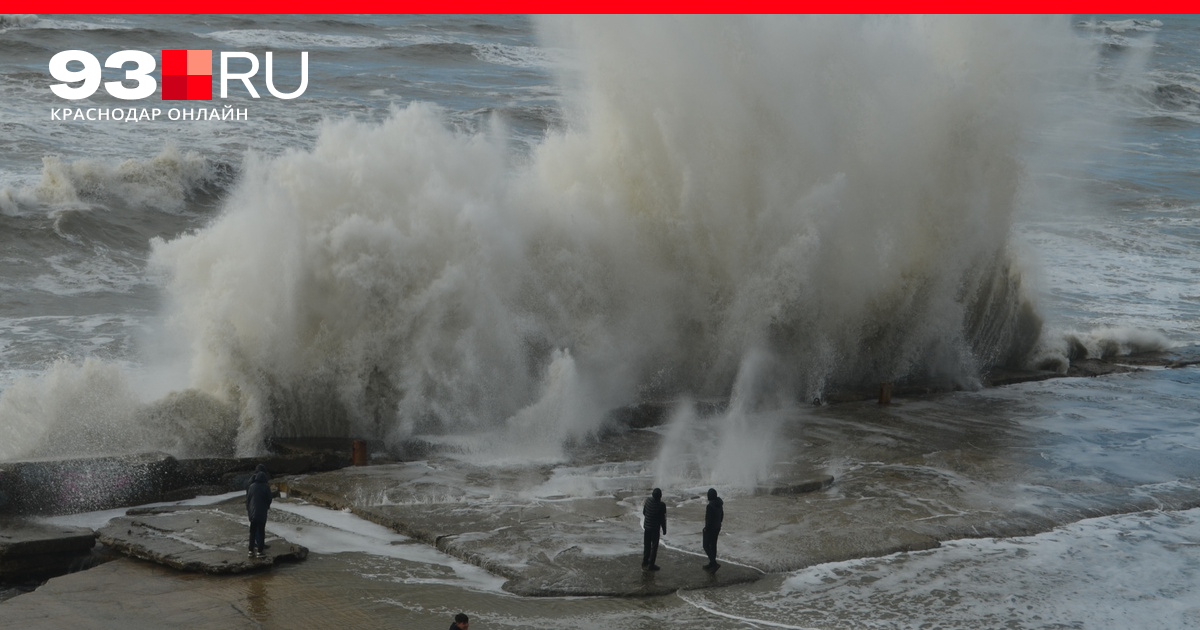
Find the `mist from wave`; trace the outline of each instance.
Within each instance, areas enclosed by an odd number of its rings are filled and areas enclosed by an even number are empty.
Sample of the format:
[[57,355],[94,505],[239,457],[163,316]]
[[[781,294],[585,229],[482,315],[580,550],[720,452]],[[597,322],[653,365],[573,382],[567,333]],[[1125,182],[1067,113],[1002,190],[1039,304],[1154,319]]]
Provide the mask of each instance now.
[[[840,388],[889,380],[932,380],[973,388],[982,370],[1070,352],[1071,346],[1036,347],[1042,323],[1010,235],[1017,206],[1053,205],[1064,190],[1028,185],[1027,170],[1049,161],[1038,135],[1055,129],[1054,160],[1076,157],[1069,120],[1089,93],[1094,51],[1057,19],[882,18],[734,19],[545,20],[538,26],[558,65],[566,119],[526,150],[516,150],[504,117],[477,126],[456,124],[460,113],[421,103],[394,107],[384,121],[327,120],[311,150],[247,156],[219,217],[201,231],[154,240],[150,276],[163,279],[168,303],[143,371],[121,371],[109,405],[126,414],[126,391],[147,402],[174,390],[204,400],[222,420],[203,435],[237,435],[219,451],[258,452],[268,436],[347,435],[381,438],[394,447],[415,435],[462,435],[462,447],[481,458],[561,460],[563,445],[587,439],[603,428],[607,410],[651,397],[733,397],[728,425],[756,428],[759,417]],[[17,209],[52,191],[79,191],[96,166],[51,163],[43,171],[64,177],[7,196]],[[24,380],[0,396],[0,417],[36,422],[32,399],[59,395]],[[48,453],[47,432],[26,431],[0,457]],[[90,382],[92,369],[59,367],[55,383]],[[274,30],[241,28],[212,32],[217,37],[274,37]],[[752,484],[755,470],[706,472]],[[107,190],[125,180],[110,167],[99,168]],[[82,421],[51,409],[48,424]],[[368,36],[338,22],[336,37]],[[764,429],[746,448],[771,442]],[[192,186],[184,167],[175,181]]]
[[[1045,121],[1033,77],[1059,84],[1086,78],[1088,57],[1048,19],[1003,28],[972,20],[894,19],[596,21],[543,24],[549,42],[577,47],[569,131],[549,134],[524,164],[511,165],[501,136],[448,130],[438,109],[415,105],[396,110],[381,126],[347,121],[327,124],[312,151],[249,164],[221,219],[204,231],[155,246],[154,264],[168,276],[173,318],[192,347],[191,385],[237,405],[244,420],[238,449],[253,452],[267,435],[350,433],[399,440],[414,433],[488,429],[530,415],[569,359],[582,403],[537,419],[551,435],[575,439],[600,429],[605,409],[657,395],[729,395],[746,353],[766,353],[751,406],[818,397],[829,387],[906,378],[936,378],[970,384],[984,367],[1021,361],[1039,332],[1007,245],[1025,133]],[[1046,54],[1062,60],[1069,70],[1036,77]],[[629,73],[638,57],[658,60]]]

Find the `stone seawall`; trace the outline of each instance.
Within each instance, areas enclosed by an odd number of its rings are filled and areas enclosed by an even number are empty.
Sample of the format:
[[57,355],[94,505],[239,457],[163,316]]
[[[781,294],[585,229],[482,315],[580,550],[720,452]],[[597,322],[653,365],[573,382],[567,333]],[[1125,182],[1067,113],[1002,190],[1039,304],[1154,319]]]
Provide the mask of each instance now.
[[291,453],[251,458],[227,458],[177,459],[169,455],[158,453],[60,460],[0,463],[0,516],[41,515],[58,515],[110,509],[191,498],[200,494],[217,494],[244,489],[257,464],[264,464],[273,475],[296,474],[334,470],[351,465],[350,451],[340,452],[328,450]]

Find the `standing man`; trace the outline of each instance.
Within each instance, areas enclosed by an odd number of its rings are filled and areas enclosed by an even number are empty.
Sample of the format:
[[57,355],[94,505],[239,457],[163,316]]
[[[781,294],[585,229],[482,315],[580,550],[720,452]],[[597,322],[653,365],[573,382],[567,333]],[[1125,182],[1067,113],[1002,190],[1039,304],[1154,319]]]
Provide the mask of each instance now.
[[265,549],[265,527],[268,511],[272,501],[272,495],[268,480],[268,476],[264,469],[256,472],[246,491],[246,504],[250,527],[249,549],[248,557],[266,558]]
[[469,617],[464,613],[458,613],[455,617],[454,621],[450,626],[449,630],[468,630],[469,626]]
[[707,493],[708,501],[705,517],[705,524],[702,535],[702,546],[709,559],[708,564],[703,567],[706,571],[714,572],[721,567],[716,561],[717,547],[717,539],[720,532],[723,520],[723,500],[718,497],[716,489],[710,488]]
[[651,497],[647,498],[643,506],[644,552],[642,566],[643,570],[657,571],[661,568],[655,564],[659,543],[659,530],[664,536],[666,532],[666,504],[661,501],[662,493],[661,489],[654,487]]

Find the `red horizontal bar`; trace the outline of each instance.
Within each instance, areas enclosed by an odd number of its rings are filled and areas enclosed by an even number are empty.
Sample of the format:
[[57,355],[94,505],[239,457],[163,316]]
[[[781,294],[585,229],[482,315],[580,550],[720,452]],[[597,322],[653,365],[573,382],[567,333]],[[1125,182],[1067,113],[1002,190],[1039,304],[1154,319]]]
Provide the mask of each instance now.
[[[359,13],[453,13],[457,14],[536,13],[896,13],[1065,13],[1085,16],[1119,14],[1135,9],[1140,13],[1170,14],[1194,11],[1197,5],[1194,0],[1187,2],[1176,0],[1154,1],[1134,6],[1132,2],[1051,3],[1020,0],[1005,2],[951,2],[944,0],[906,1],[888,0],[813,2],[762,0],[747,2],[718,2],[711,0],[640,2],[614,0],[569,3],[538,1],[510,2],[483,2],[478,0],[407,2],[372,0],[353,0],[335,3],[337,9]],[[131,0],[116,3],[74,0],[18,2],[5,8],[5,13],[92,13],[99,9],[120,9],[122,13],[189,14],[202,7],[209,13],[273,14],[278,13],[325,13],[330,7],[330,3],[311,0],[254,0],[250,1],[210,0],[196,3],[155,0]]]

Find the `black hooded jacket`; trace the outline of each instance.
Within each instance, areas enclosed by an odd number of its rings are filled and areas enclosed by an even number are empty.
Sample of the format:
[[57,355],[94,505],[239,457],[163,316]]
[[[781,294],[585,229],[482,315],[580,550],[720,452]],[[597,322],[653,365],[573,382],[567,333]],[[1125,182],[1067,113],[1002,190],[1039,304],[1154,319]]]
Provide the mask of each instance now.
[[723,522],[723,500],[718,497],[710,500],[706,508],[705,521],[705,529],[711,532],[715,532],[720,530]]
[[246,491],[246,503],[249,520],[254,521],[265,521],[272,501],[272,495],[266,472],[259,471],[255,474]]
[[643,510],[645,531],[655,531],[661,529],[664,535],[666,532],[666,504],[661,500],[650,497],[645,500]]

